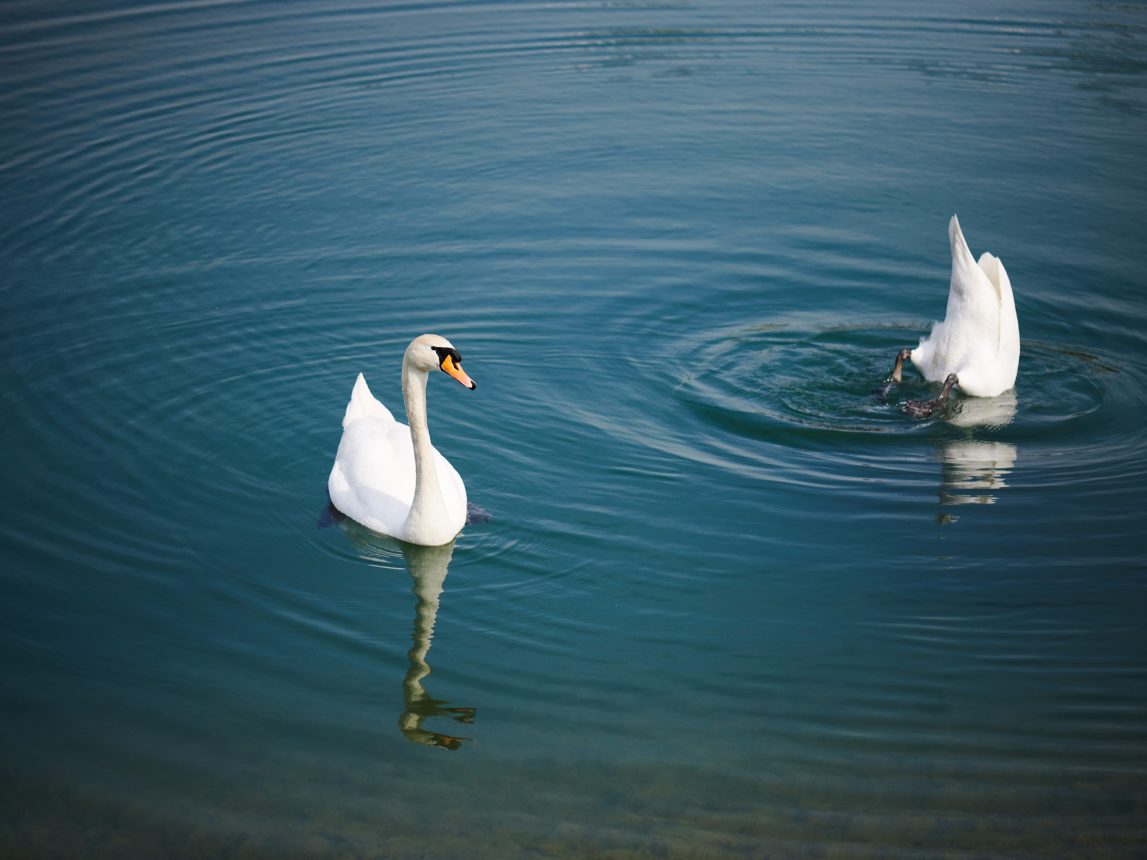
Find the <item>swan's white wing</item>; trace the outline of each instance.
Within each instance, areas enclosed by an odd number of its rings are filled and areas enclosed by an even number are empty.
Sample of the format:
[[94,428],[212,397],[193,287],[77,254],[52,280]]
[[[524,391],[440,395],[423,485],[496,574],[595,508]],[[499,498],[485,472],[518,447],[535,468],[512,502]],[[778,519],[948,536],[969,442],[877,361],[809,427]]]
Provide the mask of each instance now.
[[400,536],[412,502],[415,482],[413,453],[408,427],[392,420],[361,418],[351,423],[344,431],[328,482],[328,490],[335,507],[356,521],[374,530],[393,536]]
[[459,529],[465,524],[467,512],[467,495],[464,483],[458,472],[446,458],[435,448],[435,456],[442,495],[448,518],[452,522],[460,523]]
[[413,451],[408,428],[395,420],[389,410],[373,396],[360,372],[357,378],[343,420],[344,430],[328,481],[328,491],[332,502],[338,510],[360,523],[385,534],[396,535],[405,521],[413,499],[415,479]]
[[1001,260],[988,252],[984,252],[978,262],[979,267],[997,288],[999,299],[998,332],[998,366],[1005,377],[1010,373],[1012,383],[1014,383],[1020,352],[1020,338],[1017,313],[1010,278]]
[[950,221],[949,231],[952,257],[951,283],[945,319],[947,364],[946,372],[957,372],[978,351],[986,344],[994,351],[999,338],[1000,291],[973,258],[957,218],[954,214]]

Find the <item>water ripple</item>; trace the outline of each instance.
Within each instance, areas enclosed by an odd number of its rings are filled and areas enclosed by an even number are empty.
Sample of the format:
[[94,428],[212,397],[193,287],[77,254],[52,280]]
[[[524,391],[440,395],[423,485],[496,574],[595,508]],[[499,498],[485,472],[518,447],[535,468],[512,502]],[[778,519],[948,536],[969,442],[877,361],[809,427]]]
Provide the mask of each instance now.
[[[9,728],[20,768],[5,799],[32,833],[65,819],[94,853],[122,853],[124,831],[161,830],[140,851],[193,831],[196,857],[258,846],[318,854],[397,853],[414,844],[445,854],[579,853],[894,853],[942,844],[954,855],[1009,851],[1021,843],[1042,856],[1139,833],[1129,805],[1142,778],[1142,515],[1147,387],[1134,225],[1143,83],[1138,16],[1112,6],[978,14],[729,3],[413,2],[387,6],[186,2],[52,11],[17,1],[0,27],[3,286],[4,472],[11,500],[2,523]],[[325,481],[356,372],[398,412],[400,355],[411,336],[430,329],[451,337],[481,385],[472,398],[432,388],[432,431],[491,520],[467,527],[447,551],[408,548],[328,515]],[[885,403],[874,395],[898,347],[915,344],[943,297],[945,250],[900,234],[958,203],[977,209],[1014,269],[1026,341],[1016,391],[914,423],[897,403],[935,390],[912,374]],[[13,805],[47,784],[32,816]]]

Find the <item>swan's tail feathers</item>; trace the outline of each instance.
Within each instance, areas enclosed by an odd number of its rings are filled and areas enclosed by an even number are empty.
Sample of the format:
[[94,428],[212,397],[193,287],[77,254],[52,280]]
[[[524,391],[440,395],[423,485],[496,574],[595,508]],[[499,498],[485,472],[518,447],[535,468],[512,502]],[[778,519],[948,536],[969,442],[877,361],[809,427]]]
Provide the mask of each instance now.
[[963,233],[957,216],[953,213],[949,225],[949,237],[950,241],[954,275],[958,268],[976,265]]
[[[984,301],[983,295],[985,288],[998,304],[1001,297],[1001,287],[995,276],[984,264],[984,256],[978,264],[969,248],[956,215],[950,219],[949,230],[952,258],[952,270],[951,291],[966,299]],[[989,254],[984,254],[998,264],[998,259]],[[1002,271],[1002,263],[997,268]]]
[[998,258],[993,255],[989,252],[983,252],[978,261],[979,266],[994,283],[998,283],[999,279],[999,272],[1002,267]]
[[966,248],[961,227],[957,215],[953,214],[950,219],[949,224],[949,236],[952,247],[955,248],[958,242],[964,242]]
[[356,380],[344,417],[342,426],[346,428],[350,423],[361,418],[380,418],[393,421],[393,416],[386,407],[373,396],[361,371]]
[[1001,260],[988,252],[984,252],[977,263],[996,290],[999,311],[998,347],[1000,358],[1014,366],[1018,366],[1019,344],[1019,333],[1017,316],[1013,292],[1009,277]]
[[1001,260],[989,252],[984,252],[977,263],[1002,295],[1011,293],[1011,286],[1009,277]]

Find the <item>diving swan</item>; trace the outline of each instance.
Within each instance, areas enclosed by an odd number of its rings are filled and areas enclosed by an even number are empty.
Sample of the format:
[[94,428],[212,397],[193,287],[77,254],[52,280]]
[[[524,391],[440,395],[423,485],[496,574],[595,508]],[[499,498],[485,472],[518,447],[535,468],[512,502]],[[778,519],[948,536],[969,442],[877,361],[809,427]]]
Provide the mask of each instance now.
[[386,407],[372,395],[361,372],[357,378],[343,420],[343,433],[328,481],[329,496],[334,507],[353,520],[377,532],[417,545],[437,546],[449,543],[465,525],[467,513],[467,493],[457,470],[432,446],[427,423],[426,392],[429,373],[438,368],[471,390],[477,385],[461,367],[461,356],[450,342],[439,335],[425,334],[413,340],[404,353],[402,368],[402,393],[409,427],[397,421]]
[[[938,383],[954,372],[958,376],[960,389],[964,394],[981,397],[994,397],[1012,388],[1016,380],[1020,351],[1019,328],[1010,280],[1001,261],[990,253],[981,254],[978,264],[973,258],[960,227],[957,217],[953,214],[949,226],[952,261],[951,282],[945,320],[934,323],[931,331],[908,356],[927,380]],[[901,382],[902,358],[899,354],[889,380]]]

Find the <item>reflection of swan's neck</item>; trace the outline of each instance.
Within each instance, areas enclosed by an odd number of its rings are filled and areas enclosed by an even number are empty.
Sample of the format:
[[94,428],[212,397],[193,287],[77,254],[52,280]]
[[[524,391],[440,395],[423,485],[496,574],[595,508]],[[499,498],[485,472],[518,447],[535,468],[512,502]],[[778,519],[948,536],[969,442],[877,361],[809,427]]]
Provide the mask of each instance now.
[[423,523],[442,522],[445,518],[445,510],[427,422],[427,373],[413,368],[407,357],[403,363],[403,381],[402,385],[404,404],[412,440],[415,463],[415,488],[413,500],[406,522],[406,535],[415,535]]
[[404,555],[413,583],[413,592],[417,601],[411,648],[408,653],[411,664],[405,681],[408,696],[416,698],[424,695],[420,682],[431,670],[425,659],[431,647],[439,602],[455,544],[451,543],[440,547],[404,547]]
[[454,546],[452,542],[441,547],[424,547],[404,546],[403,551],[413,583],[413,592],[417,600],[411,647],[408,652],[409,666],[403,682],[404,709],[399,718],[399,728],[408,739],[419,744],[455,750],[460,748],[465,738],[454,736],[424,728],[423,722],[430,717],[446,716],[463,723],[473,722],[473,708],[448,708],[445,702],[432,698],[421,683],[432,671],[426,659],[430,648],[444,583]]
[[410,665],[404,682],[408,698],[415,699],[421,698],[424,694],[421,682],[432,671],[426,660],[431,644],[439,601],[438,595],[428,598],[419,596],[412,638],[412,646],[408,653]]

